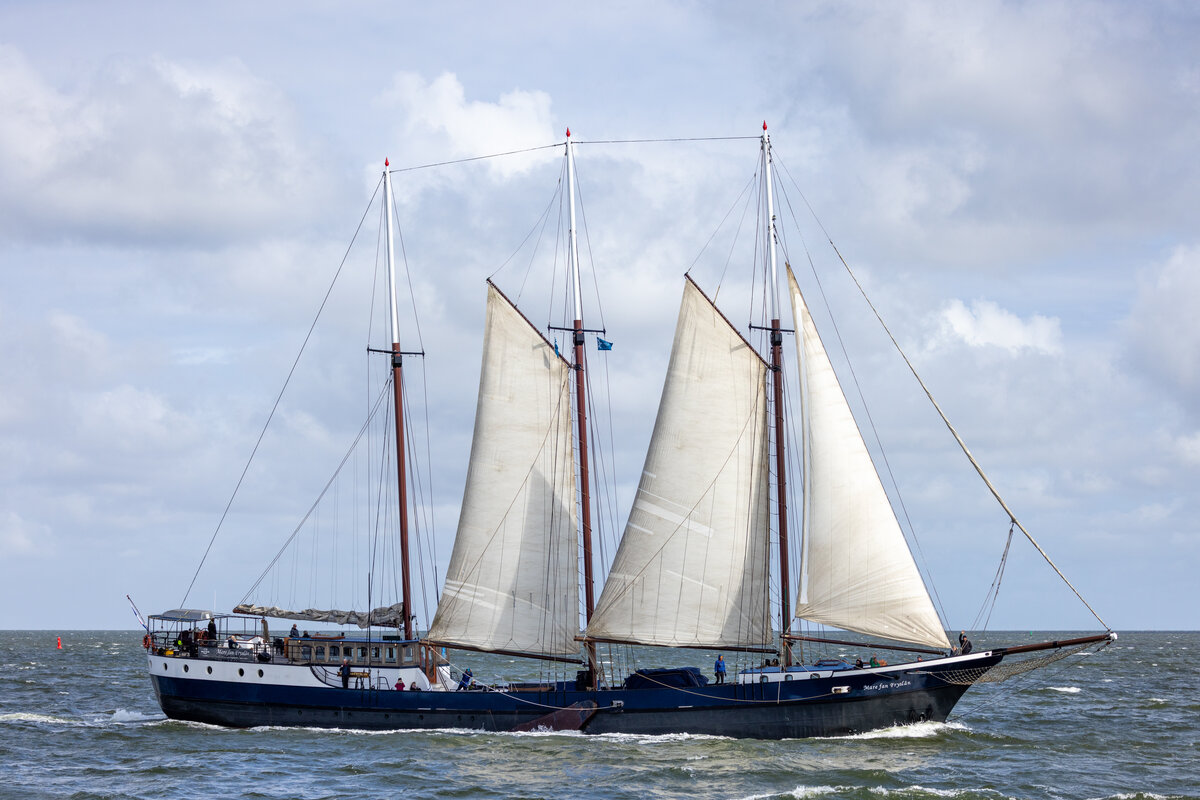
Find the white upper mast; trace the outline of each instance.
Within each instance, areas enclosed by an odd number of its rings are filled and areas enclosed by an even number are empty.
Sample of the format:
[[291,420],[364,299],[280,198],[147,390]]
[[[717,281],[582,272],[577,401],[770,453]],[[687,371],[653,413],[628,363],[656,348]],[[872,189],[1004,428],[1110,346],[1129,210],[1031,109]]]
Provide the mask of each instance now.
[[384,181],[384,190],[386,221],[385,233],[386,245],[386,258],[389,286],[389,296],[392,343],[399,344],[399,334],[394,257],[393,234],[393,197],[389,166],[389,160],[385,158]]

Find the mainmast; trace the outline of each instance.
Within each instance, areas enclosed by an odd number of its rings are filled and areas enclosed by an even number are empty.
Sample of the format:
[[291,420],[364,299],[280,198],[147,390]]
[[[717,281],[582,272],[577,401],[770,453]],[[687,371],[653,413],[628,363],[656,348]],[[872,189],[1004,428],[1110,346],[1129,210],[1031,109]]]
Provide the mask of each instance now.
[[404,612],[404,635],[406,640],[413,640],[410,573],[409,564],[408,519],[405,443],[405,431],[403,423],[403,405],[402,354],[399,339],[399,329],[397,305],[392,222],[393,218],[393,198],[389,166],[389,161],[385,158],[384,187],[386,222],[386,255],[388,275],[392,341],[392,359],[399,514],[403,608]]
[[[783,404],[782,333],[780,322],[776,248],[777,244],[776,221],[773,208],[772,163],[771,148],[767,125],[764,120],[761,141],[766,189],[767,211],[767,245],[770,267],[771,341],[771,366],[774,400],[776,483],[778,510],[778,534],[780,581],[781,634],[788,634],[791,620],[786,489],[786,481]],[[787,638],[781,638],[784,666],[791,664],[791,644]]]
[[[589,464],[588,449],[584,357],[585,336],[582,317],[583,313],[576,224],[574,180],[574,166],[571,148],[570,129],[566,129],[567,191],[569,202],[569,254],[573,287],[574,315],[573,328],[574,362],[577,409],[577,435],[580,466],[580,483],[581,489],[580,512],[584,569],[585,623],[590,623],[594,609],[592,534],[590,513]],[[585,644],[587,652],[589,670],[595,670],[595,644],[588,640]]]

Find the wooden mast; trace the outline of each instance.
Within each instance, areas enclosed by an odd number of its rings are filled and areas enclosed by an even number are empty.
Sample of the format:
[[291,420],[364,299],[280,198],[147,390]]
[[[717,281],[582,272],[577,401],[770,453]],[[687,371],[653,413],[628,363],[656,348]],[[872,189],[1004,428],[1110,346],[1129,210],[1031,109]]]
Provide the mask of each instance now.
[[[770,271],[771,331],[771,366],[774,401],[776,484],[778,511],[778,536],[780,584],[781,635],[790,632],[791,619],[786,489],[785,436],[783,404],[782,334],[780,322],[776,249],[777,237],[773,204],[772,165],[770,141],[765,120],[761,140],[766,188],[767,210],[767,243]],[[790,666],[792,658],[791,642],[786,636],[780,640],[784,666]]]
[[[569,200],[569,253],[573,286],[574,310],[573,330],[574,364],[577,412],[576,416],[581,488],[580,509],[584,573],[583,578],[585,602],[585,624],[590,623],[594,609],[594,593],[589,468],[584,357],[585,335],[584,331],[576,225],[574,186],[574,167],[571,149],[570,129],[566,128],[567,191]],[[592,686],[596,683],[596,670],[595,643],[589,640],[585,644]]]
[[384,185],[386,224],[386,252],[389,286],[389,300],[391,316],[392,354],[396,448],[403,609],[404,613],[404,635],[406,640],[413,640],[411,592],[409,554],[405,435],[403,419],[403,401],[402,356],[400,344],[397,306],[392,222],[393,216],[393,199],[389,165],[389,161],[385,158]]

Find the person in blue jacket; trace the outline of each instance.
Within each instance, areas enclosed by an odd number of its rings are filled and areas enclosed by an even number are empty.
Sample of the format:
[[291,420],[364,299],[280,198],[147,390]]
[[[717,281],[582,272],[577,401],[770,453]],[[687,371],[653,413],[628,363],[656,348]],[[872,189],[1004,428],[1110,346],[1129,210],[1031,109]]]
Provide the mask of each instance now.
[[723,655],[719,655],[714,665],[715,679],[715,684],[722,684],[725,682],[726,670],[726,666],[723,659]]

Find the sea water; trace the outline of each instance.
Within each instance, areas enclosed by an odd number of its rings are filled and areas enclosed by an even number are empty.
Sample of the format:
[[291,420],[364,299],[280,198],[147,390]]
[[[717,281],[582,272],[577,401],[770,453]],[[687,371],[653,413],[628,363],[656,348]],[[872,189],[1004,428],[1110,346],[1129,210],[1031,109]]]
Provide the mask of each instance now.
[[[389,733],[272,728],[237,730],[165,720],[154,699],[138,632],[0,631],[0,797],[5,798],[596,798],[606,800],[668,798],[912,798],[1106,798],[1200,798],[1200,633],[1121,633],[1119,641],[1095,654],[1078,654],[1005,683],[976,686],[967,693],[946,724],[924,723],[844,738],[762,741],[703,736],[589,736],[573,733],[498,734],[464,730]],[[1068,635],[1023,633],[987,637],[1015,643]],[[495,664],[480,655],[475,672]],[[693,663],[711,671],[698,654]]]

